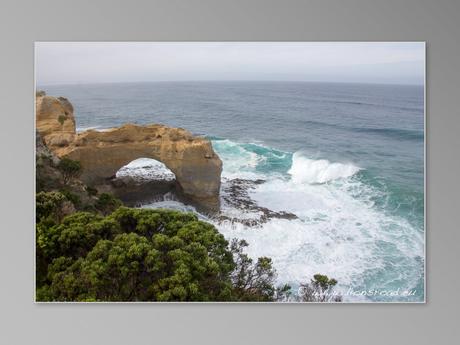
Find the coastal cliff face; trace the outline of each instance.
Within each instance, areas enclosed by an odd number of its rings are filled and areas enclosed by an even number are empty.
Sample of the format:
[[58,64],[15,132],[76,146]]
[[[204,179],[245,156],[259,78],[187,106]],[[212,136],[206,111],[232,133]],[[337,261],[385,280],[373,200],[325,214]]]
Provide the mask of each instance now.
[[162,162],[175,174],[176,180],[185,196],[209,209],[217,209],[219,204],[219,194],[222,166],[221,160],[213,150],[211,143],[206,139],[194,136],[189,132],[180,128],[173,128],[161,125],[152,125],[140,126],[132,124],[126,124],[120,127],[102,131],[89,130],[81,133],[76,133],[73,107],[67,99],[41,95],[37,95],[36,102],[36,113],[37,129],[44,141],[51,151],[59,157],[66,157],[80,162],[84,170],[81,178],[86,184],[94,186],[105,183],[108,179],[112,178],[121,167],[138,158],[152,158]]
[[36,99],[36,128],[37,130],[45,140],[45,143],[49,146],[63,146],[67,145],[75,139],[76,131],[75,120],[73,112],[73,107],[67,99],[63,97],[56,98],[51,96],[44,95],[43,93],[38,93]]

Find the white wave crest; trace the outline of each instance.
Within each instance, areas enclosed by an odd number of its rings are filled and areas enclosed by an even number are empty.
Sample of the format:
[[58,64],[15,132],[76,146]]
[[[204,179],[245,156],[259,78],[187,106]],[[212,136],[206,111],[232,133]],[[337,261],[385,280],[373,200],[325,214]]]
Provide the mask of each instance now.
[[292,181],[299,184],[308,183],[308,184],[323,183],[341,178],[346,178],[351,176],[358,172],[361,169],[351,164],[336,163],[332,163],[324,159],[318,160],[310,159],[302,155],[301,151],[293,154],[291,169],[287,172],[292,176]]

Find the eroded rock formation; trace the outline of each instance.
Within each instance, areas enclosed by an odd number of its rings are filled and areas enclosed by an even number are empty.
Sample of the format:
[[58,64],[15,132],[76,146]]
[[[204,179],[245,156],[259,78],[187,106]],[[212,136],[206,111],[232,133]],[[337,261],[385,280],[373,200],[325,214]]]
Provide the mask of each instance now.
[[36,102],[36,128],[44,139],[47,145],[55,147],[67,145],[75,139],[76,131],[74,114],[73,113],[73,107],[67,99],[63,97],[56,98],[51,96],[47,96],[43,92],[37,93]]
[[82,180],[89,185],[97,185],[114,176],[119,169],[130,162],[141,157],[152,158],[162,162],[176,175],[176,179],[184,194],[196,202],[213,209],[218,207],[219,194],[222,163],[220,159],[215,153],[210,142],[203,138],[194,136],[189,132],[180,128],[173,128],[161,125],[152,125],[140,126],[132,124],[126,124],[120,127],[102,131],[89,130],[81,133],[76,133],[72,106],[66,98],[57,98],[41,94],[36,97],[36,114],[37,128],[46,144],[58,157],[67,157],[81,162],[83,169]]

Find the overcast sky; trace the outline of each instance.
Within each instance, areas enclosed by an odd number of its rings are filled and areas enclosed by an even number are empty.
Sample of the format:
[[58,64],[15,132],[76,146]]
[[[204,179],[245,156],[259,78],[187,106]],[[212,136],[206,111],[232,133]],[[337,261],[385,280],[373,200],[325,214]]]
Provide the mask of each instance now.
[[168,81],[231,80],[269,80],[379,83],[410,84],[424,84],[425,47],[423,43],[417,42],[373,43],[341,42],[310,43],[294,42],[207,42],[71,42],[38,42],[36,46],[36,78],[38,85],[114,82]]

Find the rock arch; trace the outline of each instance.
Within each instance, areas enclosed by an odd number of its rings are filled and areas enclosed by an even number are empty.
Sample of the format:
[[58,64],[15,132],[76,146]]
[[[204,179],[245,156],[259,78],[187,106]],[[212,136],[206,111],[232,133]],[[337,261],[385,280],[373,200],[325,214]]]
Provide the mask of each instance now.
[[[214,151],[210,142],[205,138],[193,136],[190,132],[180,128],[173,128],[157,124],[142,126],[129,124],[103,131],[90,130],[80,133],[75,133],[75,121],[68,105],[60,100],[49,96],[39,96],[36,101],[37,129],[43,136],[45,142],[52,151],[59,157],[67,157],[81,162],[83,169],[82,180],[89,185],[97,185],[103,183],[109,178],[113,177],[119,169],[137,158],[153,158],[165,164],[176,176],[176,180],[185,195],[195,201],[209,208],[218,208],[222,162]],[[62,123],[63,115],[67,116],[66,120],[72,121],[73,128]]]

